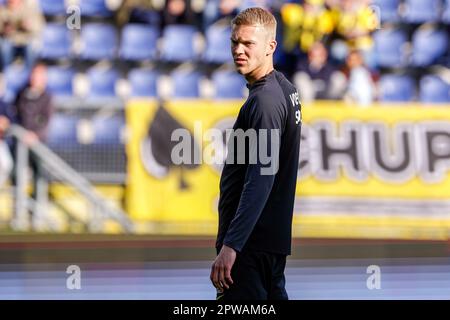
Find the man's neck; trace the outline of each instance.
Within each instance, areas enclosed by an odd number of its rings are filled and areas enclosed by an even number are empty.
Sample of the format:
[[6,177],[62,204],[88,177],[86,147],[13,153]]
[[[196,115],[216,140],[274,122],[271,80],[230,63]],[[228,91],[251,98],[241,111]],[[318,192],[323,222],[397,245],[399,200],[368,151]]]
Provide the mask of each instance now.
[[250,74],[245,77],[248,83],[251,85],[260,79],[264,77],[272,71],[274,70],[273,64],[269,64],[269,65],[263,67],[257,70],[255,70],[254,74]]

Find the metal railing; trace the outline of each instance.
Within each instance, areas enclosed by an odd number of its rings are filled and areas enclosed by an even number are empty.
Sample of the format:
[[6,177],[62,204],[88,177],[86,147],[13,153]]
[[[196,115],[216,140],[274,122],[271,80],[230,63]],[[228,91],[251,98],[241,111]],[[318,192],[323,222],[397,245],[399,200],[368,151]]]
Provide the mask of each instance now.
[[32,224],[40,224],[44,223],[49,224],[51,230],[51,220],[49,207],[50,203],[48,194],[48,180],[40,175],[35,176],[36,182],[35,199],[28,198],[27,189],[28,183],[27,178],[28,158],[29,152],[32,152],[37,157],[40,164],[45,170],[59,181],[73,188],[87,200],[91,209],[88,213],[89,217],[88,227],[90,232],[101,232],[105,221],[109,219],[117,222],[125,232],[129,233],[134,231],[133,223],[124,211],[119,208],[114,207],[101,195],[96,190],[87,179],[77,172],[44,144],[38,141],[30,145],[25,144],[24,141],[27,131],[23,128],[17,125],[12,125],[8,130],[7,134],[17,139],[16,159],[15,171],[16,179],[14,191],[14,216],[11,222],[11,227],[15,230],[28,230],[30,226],[30,222],[28,211],[32,212]]

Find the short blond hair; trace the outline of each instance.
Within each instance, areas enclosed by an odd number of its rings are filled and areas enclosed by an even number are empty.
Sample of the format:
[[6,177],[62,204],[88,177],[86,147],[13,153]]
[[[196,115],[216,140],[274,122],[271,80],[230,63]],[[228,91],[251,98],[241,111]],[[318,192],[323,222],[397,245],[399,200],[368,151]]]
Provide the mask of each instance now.
[[258,7],[251,7],[253,8],[248,8],[240,12],[231,22],[231,26],[248,25],[258,25],[263,27],[273,39],[275,39],[277,23],[275,18],[272,13],[262,8]]

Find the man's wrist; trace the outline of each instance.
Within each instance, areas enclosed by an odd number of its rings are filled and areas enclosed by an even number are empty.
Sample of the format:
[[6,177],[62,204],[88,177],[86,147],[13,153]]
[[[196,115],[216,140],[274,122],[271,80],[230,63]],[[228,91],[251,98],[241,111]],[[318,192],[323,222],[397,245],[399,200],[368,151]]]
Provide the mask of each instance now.
[[237,250],[235,245],[229,243],[225,243],[224,241],[223,246],[224,247],[225,247],[229,249],[231,249],[236,252],[240,252],[240,250]]

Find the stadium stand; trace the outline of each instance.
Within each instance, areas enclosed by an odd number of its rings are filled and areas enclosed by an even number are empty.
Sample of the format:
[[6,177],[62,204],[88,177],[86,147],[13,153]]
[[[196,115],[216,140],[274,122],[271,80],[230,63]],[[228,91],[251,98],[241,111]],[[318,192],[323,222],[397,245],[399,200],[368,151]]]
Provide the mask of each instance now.
[[50,122],[48,138],[48,143],[49,147],[58,152],[68,149],[70,150],[78,144],[77,135],[77,127],[78,117],[71,115],[56,113],[52,118]]
[[65,0],[39,0],[39,2],[40,8],[43,14],[47,16],[58,16],[65,15],[66,13],[66,9]]
[[23,88],[26,84],[28,80],[29,74],[29,69],[23,64],[12,64],[7,66],[4,73],[5,77],[5,83],[6,83],[5,87],[4,100],[9,103],[12,103],[16,96],[19,90]]
[[148,60],[154,59],[157,53],[156,46],[159,32],[156,27],[142,24],[128,24],[122,29],[120,49],[120,57],[123,59],[135,61]]
[[73,41],[71,33],[69,29],[67,29],[66,25],[61,23],[47,23],[42,34],[41,43],[41,49],[39,53],[42,58],[50,59],[54,59],[69,58],[71,54],[72,41]]
[[431,27],[425,26],[420,28],[415,31],[412,37],[412,64],[416,66],[429,66],[435,63],[444,56],[448,49],[448,34],[445,30],[441,30]]
[[246,83],[242,76],[233,71],[216,71],[212,76],[212,81],[214,86],[215,92],[214,99],[240,99],[244,98],[245,94],[244,93],[246,89]]
[[140,69],[132,69],[128,74],[128,80],[130,84],[131,88],[131,97],[157,97],[157,80],[158,76],[157,72],[151,69],[138,68]]
[[420,101],[426,103],[450,103],[450,85],[442,80],[442,79],[436,76],[432,75],[425,75],[420,81]]
[[442,21],[447,24],[450,24],[450,0],[445,0],[444,9],[442,16]]
[[182,70],[176,70],[172,72],[170,76],[172,80],[172,98],[200,98],[200,73],[196,71],[186,70],[180,69]]
[[409,23],[415,23],[438,22],[440,19],[440,0],[405,0],[404,5],[404,20]]
[[50,66],[48,69],[48,82],[47,86],[49,91],[55,96],[70,97],[74,94],[73,87],[73,81],[75,74],[74,69],[70,67],[56,66]]
[[194,49],[194,37],[196,32],[195,27],[188,25],[168,25],[163,31],[163,46],[161,54],[161,58],[166,61],[180,63],[182,62],[195,60],[197,57],[196,53]]
[[380,19],[382,23],[387,22],[398,22],[400,18],[398,7],[400,2],[399,0],[374,0],[373,5],[379,8],[380,18]]
[[414,86],[413,79],[409,76],[389,74],[381,77],[380,82],[380,89],[381,93],[380,100],[383,102],[405,102],[409,101],[413,98],[414,92]]
[[206,37],[207,47],[205,53],[205,58],[208,62],[221,64],[231,62],[231,58],[229,46],[229,38],[231,33],[231,29],[229,26],[217,25],[216,24],[209,27],[206,31]]
[[81,14],[85,16],[94,17],[109,17],[113,15],[113,12],[109,9],[107,5],[107,1],[103,0],[80,0],[79,3]]
[[114,26],[104,23],[88,23],[82,26],[81,33],[82,46],[81,57],[85,59],[92,60],[112,59],[116,57],[116,53],[118,46],[118,37],[117,32]]
[[407,63],[406,57],[405,46],[407,42],[407,37],[406,33],[401,30],[390,28],[392,29],[382,29],[377,31],[374,35],[374,43],[375,41],[374,49],[378,67],[394,67],[405,66]]
[[[59,0],[35,0],[47,22],[41,32],[35,36],[39,44],[35,55],[48,61],[48,89],[57,98],[56,115],[52,123],[49,145],[65,147],[76,145],[89,151],[98,131],[103,140],[120,145],[115,132],[120,122],[115,117],[94,121],[96,111],[108,108],[116,110],[125,108],[118,87],[123,80],[129,87],[124,97],[166,98],[162,93],[160,82],[161,78],[168,78],[172,89],[167,98],[204,98],[204,83],[209,83],[212,89],[210,97],[217,100],[245,98],[247,90],[244,79],[229,68],[232,61],[229,48],[230,18],[238,11],[255,3],[246,1],[227,10],[216,2],[207,1],[203,11],[194,11],[202,21],[194,22],[191,15],[177,18],[171,12],[169,20],[166,6],[130,6],[124,20],[119,20],[123,7],[110,8],[111,1],[99,0],[78,0],[82,18],[80,30],[69,30],[62,19],[70,2]],[[447,103],[449,99],[449,82],[435,74],[435,67],[450,68],[449,49],[450,0],[375,0],[370,3],[379,21],[370,20],[370,12],[360,7],[354,12],[342,2],[304,0],[296,3],[264,1],[257,3],[269,8],[283,26],[278,34],[277,67],[292,80],[299,61],[304,60],[306,55],[301,41],[305,36],[305,28],[324,44],[330,54],[327,62],[343,75],[343,84],[349,85],[349,72],[344,60],[336,60],[331,49],[336,40],[344,40],[347,46],[343,53],[347,55],[353,49],[363,48],[365,58],[374,57],[375,64],[365,61],[378,90],[374,100],[383,103],[418,101],[426,103]],[[28,80],[28,68],[22,60],[8,65],[1,65],[1,76],[5,84],[2,99],[12,103],[17,92]],[[313,14],[313,7],[325,18],[317,28],[296,23],[302,13]],[[84,132],[92,131],[92,143],[82,143],[76,139],[80,122]],[[370,39],[354,37],[346,33],[354,29],[370,33]],[[78,168],[88,171],[97,166],[86,164],[93,159],[91,149],[89,158]],[[73,151],[58,149],[72,164],[77,165],[70,155]],[[81,95],[76,85],[79,74],[84,90]],[[199,51],[198,40],[204,38],[204,49]],[[122,159],[119,164],[111,164],[124,172]],[[105,60],[109,61],[109,67],[97,67]],[[368,26],[369,21],[381,23],[378,27]],[[187,64],[192,67],[188,70],[177,66]],[[112,99],[118,102],[110,108]],[[336,20],[346,17],[345,23]],[[66,137],[70,143],[61,143]],[[90,109],[91,115],[84,113]]]
[[93,67],[88,70],[87,74],[89,82],[90,88],[88,98],[96,98],[115,97],[116,95],[115,85],[119,77],[118,71],[112,68],[104,67]]

